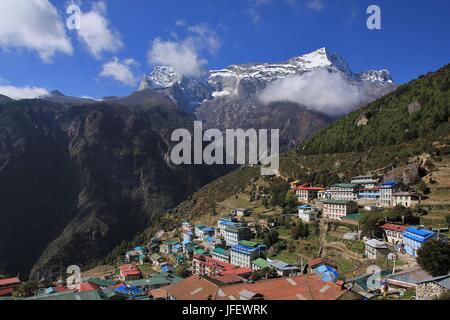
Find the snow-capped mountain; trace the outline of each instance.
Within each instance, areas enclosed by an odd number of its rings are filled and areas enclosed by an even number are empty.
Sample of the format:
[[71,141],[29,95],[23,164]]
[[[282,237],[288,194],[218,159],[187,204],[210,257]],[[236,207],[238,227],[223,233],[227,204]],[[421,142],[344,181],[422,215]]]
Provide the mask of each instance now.
[[331,53],[327,48],[321,48],[313,52],[293,58],[281,63],[257,63],[237,65],[232,65],[224,69],[207,71],[204,75],[197,78],[187,78],[177,74],[172,67],[157,66],[150,75],[144,77],[140,86],[140,90],[148,89],[159,90],[175,89],[177,93],[176,98],[171,91],[172,98],[176,100],[190,101],[188,108],[190,112],[203,103],[218,98],[251,98],[274,81],[291,76],[299,75],[319,69],[326,69],[332,72],[341,74],[346,79],[356,85],[360,85],[373,92],[375,97],[393,90],[393,80],[388,70],[372,70],[359,73],[354,73],[344,59],[336,53]]
[[177,74],[172,67],[168,66],[156,66],[150,75],[144,77],[141,82],[139,89],[139,91],[150,88],[150,89],[159,90],[168,88],[174,85],[183,78]]

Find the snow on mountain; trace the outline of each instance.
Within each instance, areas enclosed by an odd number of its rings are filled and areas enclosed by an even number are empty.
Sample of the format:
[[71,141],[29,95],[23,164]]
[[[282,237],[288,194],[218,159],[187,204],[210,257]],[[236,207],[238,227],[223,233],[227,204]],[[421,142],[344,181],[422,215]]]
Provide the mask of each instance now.
[[[388,70],[375,71],[373,70],[359,73],[359,74],[352,72],[348,64],[342,57],[335,53],[331,53],[327,48],[321,48],[310,53],[287,60],[289,61],[278,63],[257,63],[237,65],[232,65],[224,69],[207,71],[205,75],[197,79],[192,79],[188,80],[180,75],[176,74],[172,67],[160,66],[155,67],[152,73],[144,78],[139,89],[141,90],[149,88],[156,90],[162,90],[174,87],[181,87],[183,82],[195,82],[190,86],[202,85],[201,96],[197,101],[203,101],[205,97],[209,97],[209,99],[231,97],[238,96],[242,98],[248,98],[267,87],[267,85],[277,80],[296,75],[301,75],[307,72],[320,69],[326,69],[331,72],[339,73],[351,82],[357,85],[366,86],[383,87],[385,84],[392,85],[393,81]],[[188,94],[192,99],[192,89]],[[209,94],[204,93],[209,88]]]
[[176,73],[172,67],[166,66],[156,66],[150,75],[144,77],[140,85],[139,90],[149,89],[148,88],[156,90],[166,89],[172,86],[182,79],[177,73]]
[[368,71],[359,73],[358,76],[361,81],[379,82],[384,83],[393,83],[393,81],[389,71],[385,69],[380,71],[372,70]]

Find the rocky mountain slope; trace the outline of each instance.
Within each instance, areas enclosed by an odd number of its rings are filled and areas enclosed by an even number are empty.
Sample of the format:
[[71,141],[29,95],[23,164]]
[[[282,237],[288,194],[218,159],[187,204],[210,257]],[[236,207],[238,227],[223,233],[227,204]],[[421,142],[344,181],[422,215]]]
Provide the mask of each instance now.
[[171,166],[168,161],[167,154],[171,147],[170,134],[176,127],[192,128],[192,119],[181,111],[168,99],[160,94],[146,92],[145,98],[136,96],[120,101],[72,106],[64,105],[44,100],[25,100],[14,102],[10,101],[0,107],[0,224],[2,228],[0,235],[0,267],[15,274],[20,271],[24,278],[31,270],[31,277],[35,279],[45,276],[56,275],[72,263],[84,266],[94,263],[122,241],[131,238],[138,232],[146,228],[154,217],[173,207],[185,197],[227,169],[197,166],[188,168]]

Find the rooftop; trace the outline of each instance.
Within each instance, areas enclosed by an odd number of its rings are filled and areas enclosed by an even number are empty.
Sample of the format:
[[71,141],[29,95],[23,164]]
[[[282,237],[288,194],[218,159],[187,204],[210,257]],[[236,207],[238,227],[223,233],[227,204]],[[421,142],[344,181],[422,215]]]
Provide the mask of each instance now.
[[212,250],[212,251],[218,254],[223,255],[229,256],[230,254],[230,252],[229,251],[219,247],[217,247]]
[[423,228],[407,227],[404,232],[404,237],[406,237],[419,242],[422,242],[434,236],[435,234],[434,232]]
[[19,278],[17,277],[11,277],[13,278],[0,279],[0,287],[3,286],[7,286],[20,284],[21,282]]
[[324,204],[341,205],[354,205],[358,204],[354,201],[346,200],[328,200],[324,201]]
[[262,258],[258,258],[258,259],[252,261],[252,265],[253,264],[257,266],[262,269],[264,269],[270,267],[270,265],[268,261]]
[[336,300],[343,296],[347,291],[340,288],[332,282],[324,282],[316,274],[308,274],[299,276],[279,278],[259,281],[254,283],[246,283],[230,285],[224,285],[216,284],[206,277],[192,276],[184,280],[179,283],[165,288],[169,296],[173,297],[177,300],[206,300],[209,298],[213,300],[229,300],[227,301],[239,300],[246,297],[249,292],[251,297],[257,295],[266,300]]
[[349,188],[353,189],[358,187],[360,186],[359,184],[347,183],[338,183],[333,185],[330,187],[335,188],[344,188],[348,189]]
[[399,232],[403,232],[409,226],[393,224],[389,223],[386,223],[382,225],[381,224],[380,228],[386,230],[394,231]]
[[386,244],[383,242],[379,240],[375,239],[369,239],[368,241],[367,239],[365,243],[371,247],[381,249],[386,249],[388,248]]

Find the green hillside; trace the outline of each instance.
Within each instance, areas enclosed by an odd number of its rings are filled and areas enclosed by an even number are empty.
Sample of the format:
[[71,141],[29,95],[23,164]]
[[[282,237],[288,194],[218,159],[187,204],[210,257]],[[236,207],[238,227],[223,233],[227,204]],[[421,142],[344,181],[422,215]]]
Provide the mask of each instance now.
[[[346,116],[328,128],[322,131],[296,149],[298,154],[316,154],[350,152],[361,152],[377,146],[385,146],[396,145],[419,139],[437,139],[448,136],[450,129],[449,118],[450,114],[450,64],[436,72],[427,74],[412,82],[401,86],[395,91]],[[358,119],[368,120],[368,124],[358,126]]]

